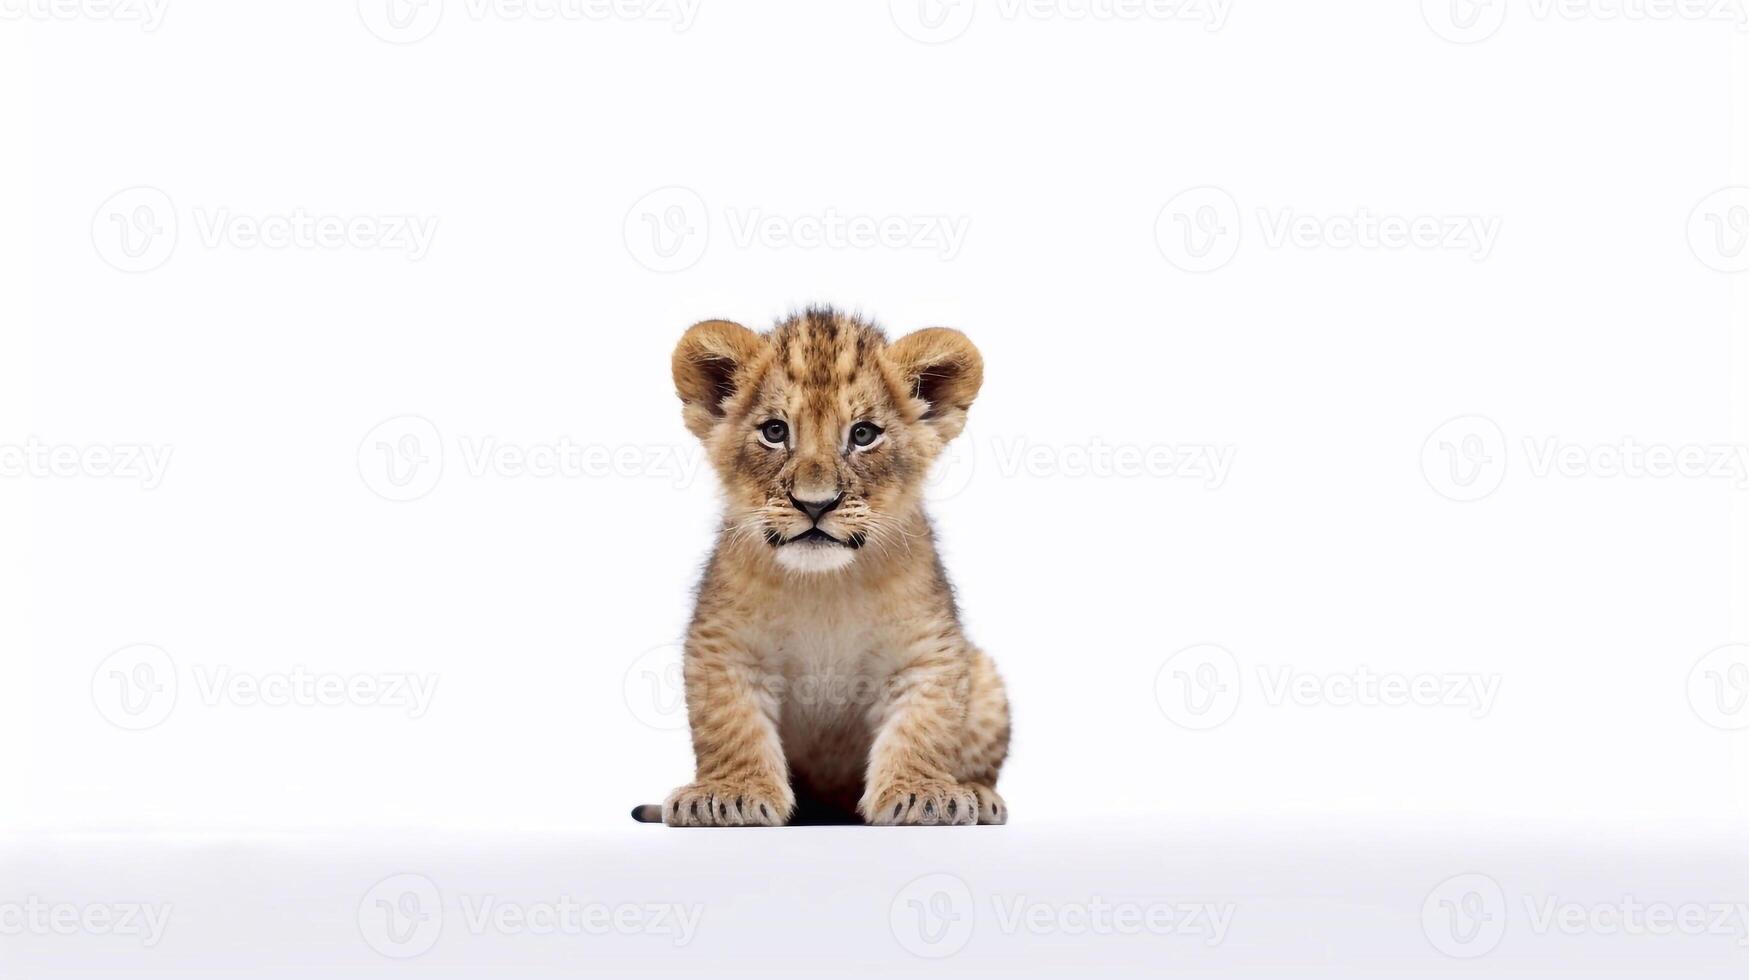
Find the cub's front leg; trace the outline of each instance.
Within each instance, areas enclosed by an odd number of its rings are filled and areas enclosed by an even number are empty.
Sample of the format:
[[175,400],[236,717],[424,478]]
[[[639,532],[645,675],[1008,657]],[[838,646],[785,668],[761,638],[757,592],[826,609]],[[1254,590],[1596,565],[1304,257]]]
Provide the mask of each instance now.
[[674,791],[664,802],[661,816],[669,826],[780,826],[788,820],[795,804],[774,716],[775,701],[759,682],[760,674],[752,657],[736,645],[713,637],[708,629],[690,636],[685,651],[685,680],[687,707],[696,762],[695,781]]
[[859,813],[870,824],[964,825],[978,822],[978,797],[972,786],[956,780],[954,773],[963,737],[970,677],[969,660],[964,649],[927,649],[913,654],[908,665],[896,672],[889,686],[890,696],[881,709],[868,764],[865,792],[859,804]]

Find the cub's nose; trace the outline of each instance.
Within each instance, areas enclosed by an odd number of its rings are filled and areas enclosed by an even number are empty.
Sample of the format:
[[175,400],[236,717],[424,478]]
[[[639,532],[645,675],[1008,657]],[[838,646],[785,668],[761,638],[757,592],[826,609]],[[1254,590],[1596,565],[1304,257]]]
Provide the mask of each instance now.
[[842,492],[828,500],[801,500],[792,493],[789,497],[790,502],[799,510],[806,514],[813,521],[817,523],[824,515],[837,507],[843,499]]

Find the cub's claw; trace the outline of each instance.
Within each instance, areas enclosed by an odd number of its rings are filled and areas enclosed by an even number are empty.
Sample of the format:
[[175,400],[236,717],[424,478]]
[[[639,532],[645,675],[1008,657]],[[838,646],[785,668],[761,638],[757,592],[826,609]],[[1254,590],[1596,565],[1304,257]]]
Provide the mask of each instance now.
[[918,780],[894,784],[865,796],[859,808],[866,822],[877,825],[968,825],[979,822],[980,810],[978,798],[971,786],[944,780]]
[[670,826],[703,827],[762,826],[782,826],[787,820],[792,804],[780,794],[770,790],[721,782],[700,782],[683,786],[670,795],[662,806],[663,821]]

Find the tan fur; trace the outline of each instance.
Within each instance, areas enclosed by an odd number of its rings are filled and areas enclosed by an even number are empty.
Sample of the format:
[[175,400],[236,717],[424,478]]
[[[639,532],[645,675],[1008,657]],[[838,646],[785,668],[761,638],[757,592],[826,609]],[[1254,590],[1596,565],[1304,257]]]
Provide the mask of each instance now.
[[[934,327],[889,343],[877,327],[835,311],[815,309],[787,320],[763,336],[727,321],[706,321],[689,329],[674,352],[673,371],[686,425],[704,444],[726,491],[725,521],[702,582],[685,646],[685,681],[697,776],[666,799],[661,814],[669,825],[779,825],[791,818],[799,791],[808,799],[879,824],[1005,823],[1008,810],[994,789],[1010,738],[1007,700],[992,662],[965,639],[921,500],[921,485],[931,462],[961,429],[982,381],[982,360],[975,347],[959,332]],[[819,531],[861,548],[826,543],[784,543],[816,525],[790,498],[820,502],[842,493],[841,503],[818,519]],[[858,452],[850,444],[851,426],[863,420],[883,428],[877,444]],[[789,424],[789,437],[780,449],[761,442],[761,426],[772,418]]]

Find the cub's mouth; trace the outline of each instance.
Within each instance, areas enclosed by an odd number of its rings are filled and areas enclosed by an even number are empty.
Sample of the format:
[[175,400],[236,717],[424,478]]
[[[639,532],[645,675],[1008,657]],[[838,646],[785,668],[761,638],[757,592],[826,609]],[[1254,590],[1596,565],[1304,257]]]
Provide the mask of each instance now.
[[865,542],[862,534],[852,534],[843,540],[832,536],[817,526],[785,540],[776,530],[768,531],[766,536],[769,543],[775,548],[798,546],[813,548],[823,548],[840,547],[853,550],[860,549]]

